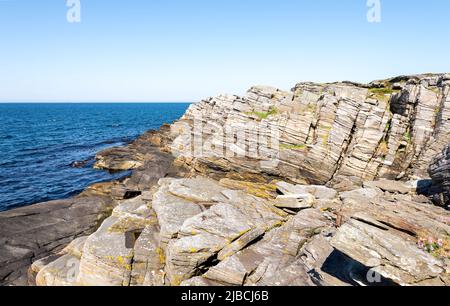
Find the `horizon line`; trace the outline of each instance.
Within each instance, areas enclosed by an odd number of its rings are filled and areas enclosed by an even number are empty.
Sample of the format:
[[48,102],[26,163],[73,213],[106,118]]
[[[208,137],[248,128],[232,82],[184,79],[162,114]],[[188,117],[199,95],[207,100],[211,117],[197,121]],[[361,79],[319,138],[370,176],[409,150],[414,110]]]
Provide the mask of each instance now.
[[0,104],[29,104],[33,103],[48,104],[104,104],[189,104],[196,103],[198,102],[184,101],[34,101],[31,100],[27,101],[0,101]]

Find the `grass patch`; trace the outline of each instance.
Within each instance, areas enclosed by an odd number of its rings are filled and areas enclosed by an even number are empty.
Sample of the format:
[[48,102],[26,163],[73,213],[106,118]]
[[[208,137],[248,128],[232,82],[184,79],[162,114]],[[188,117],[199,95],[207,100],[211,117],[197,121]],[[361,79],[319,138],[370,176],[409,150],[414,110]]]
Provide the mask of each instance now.
[[381,88],[370,88],[369,90],[370,96],[378,100],[387,101],[389,101],[391,96],[396,93],[398,93],[401,91],[399,90],[395,90],[390,87],[385,87]]
[[441,91],[440,90],[437,86],[432,86],[427,88],[432,91],[437,95],[439,95]]
[[389,120],[386,125],[385,127],[385,131],[386,133],[390,131],[392,122],[390,121],[392,120]]
[[252,112],[249,114],[257,116],[260,120],[266,119],[270,116],[272,116],[278,114],[278,112],[277,108],[273,107],[271,107],[268,112]]
[[410,130],[409,130],[405,133],[404,138],[407,142],[409,144],[413,143],[412,142],[412,138]]

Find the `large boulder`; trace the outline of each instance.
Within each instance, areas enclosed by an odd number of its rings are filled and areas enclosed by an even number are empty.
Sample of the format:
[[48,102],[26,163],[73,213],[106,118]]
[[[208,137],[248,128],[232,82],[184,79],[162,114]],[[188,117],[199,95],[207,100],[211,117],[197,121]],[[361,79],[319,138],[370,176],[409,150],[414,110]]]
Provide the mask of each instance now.
[[[450,216],[449,212],[433,205],[427,201],[418,201],[416,196],[412,194],[408,195],[393,191],[384,193],[378,189],[365,188],[340,194],[343,204],[337,215],[337,225],[340,227],[330,243],[336,250],[366,269],[367,275],[371,275],[376,282],[385,280],[400,285],[449,285],[449,252]],[[369,186],[375,185],[370,182]]]

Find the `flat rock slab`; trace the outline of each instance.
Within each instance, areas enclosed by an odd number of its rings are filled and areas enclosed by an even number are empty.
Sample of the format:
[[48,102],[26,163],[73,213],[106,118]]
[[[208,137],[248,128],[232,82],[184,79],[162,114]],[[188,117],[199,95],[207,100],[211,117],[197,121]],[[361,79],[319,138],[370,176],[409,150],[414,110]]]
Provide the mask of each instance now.
[[337,197],[338,193],[336,190],[329,188],[325,186],[309,185],[294,185],[284,182],[277,182],[277,187],[280,192],[285,195],[294,195],[298,194],[300,195],[309,194],[313,195],[317,199],[324,200],[333,199]]
[[365,182],[363,187],[370,188],[378,188],[384,191],[395,193],[407,194],[410,192],[414,191],[414,189],[403,182],[386,180],[382,180],[378,181]]
[[419,249],[414,241],[409,241],[405,239],[400,235],[390,233],[388,228],[382,229],[366,223],[353,219],[340,228],[337,234],[332,241],[333,246],[348,256],[379,273],[384,277],[389,279],[401,285],[409,285],[416,284],[429,279],[436,278],[445,273],[444,265],[443,261],[438,260],[431,255]]
[[112,201],[106,197],[80,197],[65,200],[48,202],[0,213],[0,258],[0,284],[15,284],[24,285],[28,281],[25,277],[29,266],[34,261],[59,251],[76,238],[93,233],[99,225],[110,213],[112,209]]
[[448,211],[428,203],[416,202],[414,196],[401,194],[377,193],[375,189],[368,188],[342,193],[343,205],[339,213],[340,227],[331,242],[332,246],[345,255],[388,280],[401,285],[416,285],[433,283],[443,285],[448,283],[448,260],[439,249],[429,252],[419,245],[421,239],[437,241],[441,240],[444,248],[447,243],[450,232],[450,215]]

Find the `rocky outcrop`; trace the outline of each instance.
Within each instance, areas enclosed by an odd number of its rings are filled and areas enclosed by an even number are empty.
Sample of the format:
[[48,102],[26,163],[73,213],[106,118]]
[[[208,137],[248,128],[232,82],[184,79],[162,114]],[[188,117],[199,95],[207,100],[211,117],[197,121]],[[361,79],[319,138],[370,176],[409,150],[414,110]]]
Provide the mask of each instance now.
[[[137,157],[146,159],[143,165],[137,169],[126,179],[121,181],[95,184],[89,187],[80,195],[71,199],[48,202],[0,213],[0,285],[24,285],[28,283],[34,284],[35,278],[39,268],[55,258],[60,258],[59,252],[76,238],[89,235],[95,232],[106,218],[110,217],[113,210],[122,200],[135,198],[148,191],[157,183],[159,179],[171,173],[173,157],[169,154],[164,152],[167,140],[164,126],[160,132],[150,131],[132,143],[125,149],[120,149],[119,152],[128,152],[126,157],[122,155],[117,155],[117,150],[107,150],[111,155],[107,158],[105,152],[99,154],[104,157],[98,160],[107,170],[115,171],[120,169],[117,165],[125,163],[131,164]],[[64,263],[76,261],[76,256],[64,254],[51,268],[44,271],[39,282],[49,284],[66,284],[59,275],[49,275],[48,271],[62,268]],[[33,262],[37,262],[28,273],[29,267]],[[91,245],[92,237],[86,245]],[[131,158],[127,163],[126,158]]]
[[[12,239],[14,231],[24,230],[22,223],[13,223],[15,215],[22,221],[20,210],[0,214],[0,222],[5,221],[7,248],[4,279],[13,279],[15,267],[32,264],[28,276],[39,285],[107,285],[122,286],[173,285],[191,286],[232,285],[312,286],[323,285],[450,285],[450,213],[441,207],[434,206],[430,198],[437,187],[445,195],[447,151],[435,158],[430,170],[434,185],[427,178],[427,169],[432,159],[450,140],[450,102],[449,97],[450,75],[419,75],[374,82],[365,85],[346,82],[329,84],[300,83],[291,92],[265,87],[254,87],[243,97],[221,95],[191,106],[181,120],[156,132],[149,132],[127,147],[107,150],[98,154],[96,167],[111,170],[133,170],[128,178],[119,182],[97,184],[87,189],[76,201],[106,199],[109,212],[101,215],[106,220],[74,235],[72,229],[67,229],[67,240],[62,239],[57,248],[52,247],[30,257],[21,246],[38,236],[45,236],[44,217],[39,217],[45,206],[52,215],[54,206],[44,205],[22,222],[35,222],[34,234],[16,242]],[[64,223],[53,223],[52,219],[50,219],[52,233],[37,245],[52,245]],[[73,216],[72,222],[77,224],[79,216]],[[198,119],[204,125],[198,130]]]
[[[63,284],[90,285],[266,285],[367,285],[388,284],[411,285],[449,285],[449,254],[450,215],[447,211],[432,205],[426,197],[419,196],[412,190],[406,193],[401,190],[384,191],[377,186],[395,185],[395,181],[372,181],[365,187],[341,193],[327,187],[296,185],[277,181],[277,193],[282,196],[302,195],[311,199],[311,206],[292,209],[278,208],[278,196],[267,198],[258,197],[238,188],[228,189],[221,182],[202,177],[186,179],[163,179],[150,191],[134,199],[124,201],[115,208],[112,217],[106,220],[97,232],[82,240],[83,248],[76,252],[68,252],[48,265],[34,267],[38,272],[38,283],[45,285]],[[60,275],[66,275],[68,259],[77,270],[74,283],[60,280]]]
[[449,208],[450,208],[450,144],[444,150],[433,159],[432,163],[429,168],[429,173],[432,178],[433,184],[436,189],[436,195],[434,199],[436,204]]
[[147,168],[148,164],[156,165],[155,160],[160,159],[161,149],[164,150],[167,145],[168,138],[166,136],[170,129],[168,125],[163,125],[159,131],[149,131],[140,136],[140,137],[127,146],[110,148],[100,152],[96,156],[96,161],[93,168],[113,171],[122,171]]
[[[331,243],[336,249],[383,277],[401,285],[449,284],[449,254],[450,213],[440,208],[434,207],[425,199],[412,193],[408,194],[393,191],[384,193],[378,188],[365,188],[348,192],[341,193],[342,206],[338,212],[338,226],[341,225]],[[382,184],[394,183],[386,181]],[[428,248],[423,244],[430,244]]]
[[113,206],[111,199],[103,196],[82,196],[73,199],[48,202],[1,213],[0,218],[0,280],[3,285],[13,284],[20,285],[28,284],[27,271],[32,262],[58,252],[77,237],[88,235],[94,232],[104,219],[110,215]]
[[[446,75],[418,75],[373,82],[369,84],[341,83],[324,84],[306,83],[297,84],[290,92],[268,87],[252,87],[244,97],[222,95],[193,104],[179,122],[173,126],[172,133],[178,136],[172,144],[172,150],[181,161],[189,164],[199,171],[209,175],[217,169],[241,174],[256,173],[284,178],[298,183],[325,184],[340,176],[353,176],[368,181],[381,178],[396,179],[411,177],[424,178],[430,161],[450,140],[450,95],[450,77]],[[239,135],[247,135],[239,142]]]

